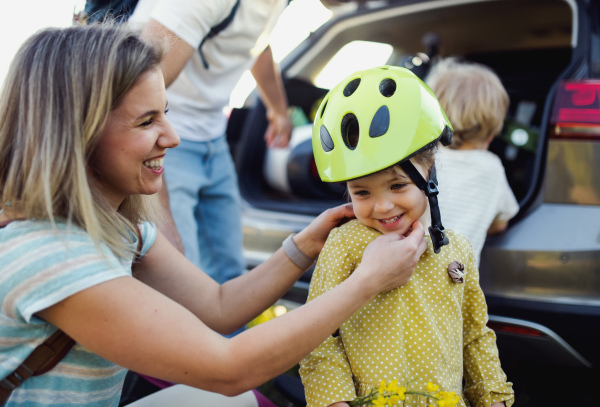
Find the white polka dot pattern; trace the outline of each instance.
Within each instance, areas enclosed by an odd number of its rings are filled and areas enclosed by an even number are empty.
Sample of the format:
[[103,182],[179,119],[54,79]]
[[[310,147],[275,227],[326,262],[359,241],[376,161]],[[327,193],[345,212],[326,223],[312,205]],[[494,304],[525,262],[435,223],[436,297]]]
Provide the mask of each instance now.
[[[380,294],[356,313],[340,327],[338,335],[331,336],[306,358],[301,363],[301,374],[309,407],[323,407],[339,401],[348,401],[365,394],[382,380],[396,380],[412,389],[424,389],[428,381],[439,384],[443,390],[456,392],[464,399],[459,406],[469,402],[477,406],[489,406],[493,403],[505,400],[508,407],[513,401],[512,383],[506,382],[506,377],[500,366],[494,332],[487,327],[487,307],[479,283],[479,277],[471,244],[461,235],[448,230],[450,244],[435,256],[428,236],[429,247],[421,258],[409,283],[402,287]],[[360,264],[364,250],[380,233],[354,220],[332,231],[320,255],[310,286],[309,301],[333,288],[347,278]],[[465,284],[454,283],[447,274],[447,265],[455,260],[465,264]],[[465,381],[464,394],[462,386],[463,374]]]

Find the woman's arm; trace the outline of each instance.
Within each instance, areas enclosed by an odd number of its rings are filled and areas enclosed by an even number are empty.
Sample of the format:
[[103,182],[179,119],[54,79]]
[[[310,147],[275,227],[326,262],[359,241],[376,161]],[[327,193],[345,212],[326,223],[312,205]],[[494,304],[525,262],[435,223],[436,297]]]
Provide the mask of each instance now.
[[[134,269],[134,276],[182,305],[193,313],[212,329],[224,334],[231,333],[251,320],[279,299],[305,271],[297,267],[280,248],[271,258],[249,272],[220,286],[197,268],[185,258],[174,251],[172,246],[159,233],[153,246]],[[316,258],[324,244],[330,230],[344,220],[354,216],[351,206],[347,204],[326,211],[314,220],[306,229],[293,237],[300,250],[312,258]]]
[[[234,395],[253,388],[292,367],[356,311],[379,293],[404,284],[408,281],[424,248],[423,229],[418,227],[405,240],[396,235],[381,236],[368,246],[361,265],[346,281],[308,304],[280,317],[246,331],[231,339],[224,338],[211,330],[184,307],[134,278],[124,277],[111,280],[82,291],[38,313],[40,317],[57,326],[90,351],[127,368],[148,375],[229,395]],[[398,258],[399,253],[411,255],[402,257],[401,265],[389,258]],[[196,298],[201,299],[207,290],[199,288]]]

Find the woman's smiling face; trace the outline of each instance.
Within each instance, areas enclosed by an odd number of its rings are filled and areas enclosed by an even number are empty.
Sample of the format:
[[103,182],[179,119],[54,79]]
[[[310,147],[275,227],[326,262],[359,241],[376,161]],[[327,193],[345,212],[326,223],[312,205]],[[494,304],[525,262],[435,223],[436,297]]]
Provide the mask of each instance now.
[[93,176],[99,183],[104,194],[115,210],[127,196],[134,194],[153,194],[159,191],[162,186],[162,178],[164,158],[168,148],[173,148],[179,144],[179,139],[166,116],[167,102],[162,72],[157,68],[144,74],[137,83],[124,97],[120,104],[111,112],[106,126],[90,159],[90,166]]
[[[428,207],[428,201],[425,195],[399,166],[395,167],[358,179],[347,182],[348,191],[352,201],[354,213],[359,221],[365,225],[375,229],[384,234],[393,233],[404,235],[409,231],[413,222],[420,219],[425,213]],[[427,179],[428,173],[423,166],[411,160],[423,177]]]

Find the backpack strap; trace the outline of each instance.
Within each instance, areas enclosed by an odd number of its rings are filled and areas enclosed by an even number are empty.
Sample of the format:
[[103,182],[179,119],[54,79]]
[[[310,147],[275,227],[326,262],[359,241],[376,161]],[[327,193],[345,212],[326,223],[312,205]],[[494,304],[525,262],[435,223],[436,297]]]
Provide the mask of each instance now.
[[215,37],[219,33],[225,29],[232,21],[236,13],[240,3],[240,0],[236,0],[235,4],[227,17],[220,23],[212,27],[202,40],[198,48],[198,51],[204,67],[205,69],[209,69],[209,65],[206,59],[202,50],[202,47],[206,40]]
[[59,363],[74,345],[75,341],[62,331],[58,330],[46,340],[46,341],[34,349],[34,351],[28,356],[26,360],[4,379],[0,381],[0,405],[6,401],[14,389],[20,385],[27,379],[32,376],[40,375],[50,370]]
[[[58,330],[53,334],[40,345],[25,359],[25,361],[6,377],[0,381],[0,406],[6,401],[14,389],[20,385],[27,379],[32,376],[40,375],[50,370],[59,363],[74,345],[76,342],[61,330]],[[0,228],[4,227],[14,220],[0,221]],[[18,221],[23,219],[14,219]]]

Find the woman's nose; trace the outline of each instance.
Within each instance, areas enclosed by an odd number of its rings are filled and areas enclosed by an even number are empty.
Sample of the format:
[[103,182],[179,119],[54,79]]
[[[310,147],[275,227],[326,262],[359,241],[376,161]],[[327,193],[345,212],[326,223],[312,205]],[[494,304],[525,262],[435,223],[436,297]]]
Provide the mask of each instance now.
[[160,147],[165,148],[173,148],[180,144],[180,139],[168,119],[165,119],[163,126],[163,130],[158,138],[157,143]]

